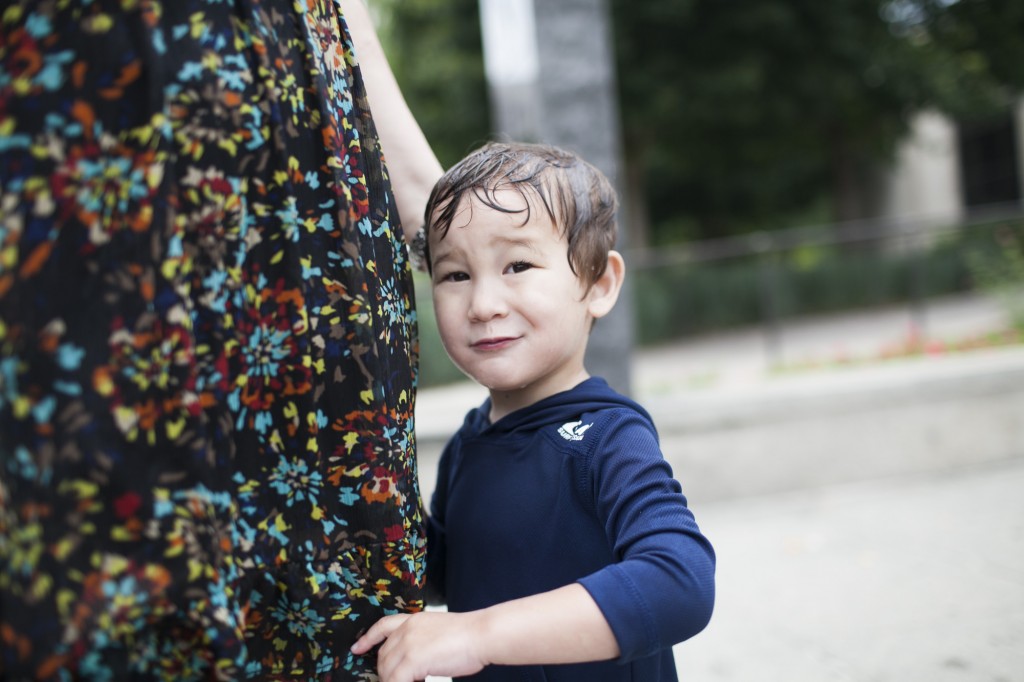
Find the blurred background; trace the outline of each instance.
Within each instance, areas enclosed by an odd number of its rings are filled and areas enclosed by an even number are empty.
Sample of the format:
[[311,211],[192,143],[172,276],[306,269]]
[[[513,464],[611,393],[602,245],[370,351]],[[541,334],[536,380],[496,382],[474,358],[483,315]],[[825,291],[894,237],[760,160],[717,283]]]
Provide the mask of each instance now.
[[[572,148],[606,172],[621,193],[621,247],[627,262],[628,286],[613,316],[596,326],[587,366],[649,407],[661,432],[663,448],[719,556],[719,601],[710,629],[675,650],[683,680],[1024,680],[1024,0],[393,0],[369,0],[393,68],[411,107],[446,168],[490,138],[541,141]],[[423,494],[430,497],[438,448],[485,394],[451,366],[435,334],[427,280],[416,281],[421,328],[421,392],[417,412]]]

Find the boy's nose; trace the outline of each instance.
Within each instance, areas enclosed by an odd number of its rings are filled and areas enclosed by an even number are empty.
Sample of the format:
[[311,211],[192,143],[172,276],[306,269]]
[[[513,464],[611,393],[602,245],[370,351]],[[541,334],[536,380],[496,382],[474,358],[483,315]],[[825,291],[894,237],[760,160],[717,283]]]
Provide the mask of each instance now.
[[494,283],[483,281],[475,284],[472,292],[468,314],[471,321],[485,321],[504,316],[508,313],[508,308],[500,286]]

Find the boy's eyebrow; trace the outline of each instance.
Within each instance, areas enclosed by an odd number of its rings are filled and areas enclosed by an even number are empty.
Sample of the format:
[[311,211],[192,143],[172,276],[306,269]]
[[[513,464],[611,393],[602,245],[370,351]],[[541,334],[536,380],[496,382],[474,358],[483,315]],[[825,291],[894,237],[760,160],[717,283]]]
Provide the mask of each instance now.
[[[497,241],[509,247],[522,247],[530,251],[535,252],[538,250],[533,240],[526,238],[519,238],[508,236],[495,237]],[[454,258],[460,251],[459,247],[445,249],[433,248],[431,250],[432,267],[435,267],[449,259]]]
[[501,236],[497,238],[498,241],[510,246],[520,246],[528,249],[536,252],[537,248],[533,240],[526,238],[518,238]]
[[442,251],[440,254],[431,254],[432,258],[431,266],[434,267],[442,263],[446,260],[452,258],[453,250]]
[[432,267],[434,267],[446,261],[454,258],[462,254],[462,250],[458,247],[440,248],[443,242],[439,242],[436,248],[431,248],[430,251]]

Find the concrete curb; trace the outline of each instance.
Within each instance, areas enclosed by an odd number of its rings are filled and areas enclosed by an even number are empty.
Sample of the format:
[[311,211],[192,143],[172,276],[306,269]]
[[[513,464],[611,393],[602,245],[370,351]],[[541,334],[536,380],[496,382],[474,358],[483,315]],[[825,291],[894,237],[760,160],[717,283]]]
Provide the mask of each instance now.
[[925,359],[888,366],[799,378],[737,390],[692,392],[651,402],[650,407],[661,436],[663,451],[691,499],[702,501],[743,497],[881,477],[939,471],[1013,459],[1024,451],[1024,351],[1017,347],[955,357]]
[[641,398],[661,430],[672,431],[719,428],[772,420],[808,419],[858,411],[876,411],[913,402],[930,402],[1024,391],[1024,347],[1011,347],[943,357],[924,357],[867,367],[854,367],[779,378],[741,387],[698,390]]

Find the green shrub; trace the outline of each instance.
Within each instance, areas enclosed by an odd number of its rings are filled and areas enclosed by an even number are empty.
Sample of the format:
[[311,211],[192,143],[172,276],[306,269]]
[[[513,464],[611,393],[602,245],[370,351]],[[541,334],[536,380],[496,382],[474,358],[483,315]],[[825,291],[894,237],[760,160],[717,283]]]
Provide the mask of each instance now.
[[[666,342],[684,336],[760,323],[771,317],[785,318],[924,301],[930,297],[975,290],[983,270],[1005,280],[1009,278],[1024,286],[1024,250],[1016,251],[1020,259],[1014,267],[998,240],[1000,234],[1013,234],[1020,248],[1024,220],[975,225],[953,232],[922,250],[899,249],[877,245],[801,245],[788,252],[738,257],[711,262],[637,269],[633,274],[638,343],[642,346]],[[971,261],[991,263],[987,270]],[[1020,269],[1017,275],[1009,274],[1015,266]]]
[[994,243],[983,246],[977,246],[968,255],[968,263],[972,274],[979,288],[999,298],[1007,309],[1015,326],[1024,329],[1024,232],[1006,227],[996,230]]

